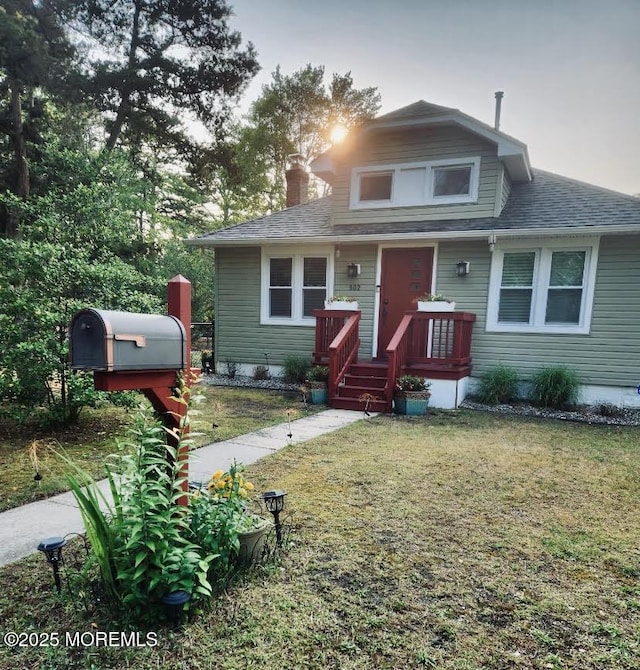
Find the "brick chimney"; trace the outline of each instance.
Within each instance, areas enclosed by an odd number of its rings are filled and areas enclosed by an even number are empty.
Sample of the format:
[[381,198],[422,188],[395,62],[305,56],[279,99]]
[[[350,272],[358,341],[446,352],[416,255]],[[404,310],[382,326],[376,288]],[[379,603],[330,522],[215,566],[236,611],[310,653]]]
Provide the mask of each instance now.
[[304,158],[300,153],[288,155],[289,167],[285,172],[287,186],[286,195],[286,208],[304,203],[308,201],[308,192],[309,174],[306,169],[304,163]]

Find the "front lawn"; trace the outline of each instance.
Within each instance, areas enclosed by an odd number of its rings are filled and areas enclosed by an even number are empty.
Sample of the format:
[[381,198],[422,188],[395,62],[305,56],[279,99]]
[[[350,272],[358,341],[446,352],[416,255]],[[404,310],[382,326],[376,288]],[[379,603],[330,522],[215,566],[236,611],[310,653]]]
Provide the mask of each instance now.
[[[313,670],[438,668],[464,670],[523,668],[593,670],[637,668],[640,655],[640,429],[596,427],[458,411],[412,420],[381,416],[276,453],[247,469],[258,491],[276,487],[288,490],[287,505],[294,523],[293,543],[278,565],[237,583],[177,632],[158,625],[158,645],[143,648],[33,649],[6,650],[0,668],[28,667],[174,669],[306,668]],[[0,570],[0,603],[5,631],[55,631],[121,630],[108,612],[84,619],[66,599],[63,607],[53,611],[50,570],[39,555]]]
[[[108,455],[117,450],[117,440],[123,438],[132,418],[131,411],[109,405],[96,409],[86,408],[83,412],[77,425],[55,431],[41,429],[36,425],[20,425],[7,420],[0,421],[0,512],[68,489],[64,477],[65,465],[55,458],[49,447],[64,450],[70,458],[96,478],[105,476],[104,465]],[[193,390],[204,398],[197,406],[198,413],[193,416],[194,430],[200,433],[194,440],[198,446],[224,440],[267,426],[287,421],[287,411],[296,418],[310,411],[317,411],[314,406],[305,411],[297,394],[250,389],[216,387],[200,385]],[[35,479],[34,453],[42,479]]]

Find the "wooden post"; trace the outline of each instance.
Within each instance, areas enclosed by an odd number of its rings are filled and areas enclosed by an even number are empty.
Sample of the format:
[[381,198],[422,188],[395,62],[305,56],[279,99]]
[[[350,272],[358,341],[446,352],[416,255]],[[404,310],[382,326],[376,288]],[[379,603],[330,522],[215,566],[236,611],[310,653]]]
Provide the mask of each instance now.
[[[180,274],[170,279],[167,285],[167,293],[168,313],[180,320],[185,329],[186,341],[186,361],[184,375],[186,385],[190,386],[192,377],[191,368],[191,283]],[[188,492],[188,464],[189,452],[188,447],[182,445],[177,456],[180,466],[180,475],[184,480],[182,486],[184,492]],[[178,428],[187,411],[187,407],[178,403],[174,403],[174,407],[169,409],[178,416],[168,414],[172,418]],[[189,502],[185,494],[178,499],[179,504],[185,505]],[[177,447],[177,440],[169,435],[169,442],[172,446]],[[189,427],[185,426],[182,432],[183,439],[188,436]]]

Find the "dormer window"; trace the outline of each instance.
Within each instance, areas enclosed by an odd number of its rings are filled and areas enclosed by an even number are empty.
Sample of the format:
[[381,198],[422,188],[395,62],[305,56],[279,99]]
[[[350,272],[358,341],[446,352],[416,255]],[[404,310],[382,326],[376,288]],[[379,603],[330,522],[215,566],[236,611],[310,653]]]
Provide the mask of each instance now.
[[350,209],[363,209],[451,204],[476,202],[478,197],[480,157],[457,159],[357,168],[352,171]]
[[363,173],[360,177],[360,200],[365,202],[378,201],[390,201],[392,192],[393,172],[373,172],[371,173]]
[[472,166],[454,167],[437,167],[433,169],[434,179],[433,194],[434,198],[452,196],[468,196],[470,192],[471,182]]

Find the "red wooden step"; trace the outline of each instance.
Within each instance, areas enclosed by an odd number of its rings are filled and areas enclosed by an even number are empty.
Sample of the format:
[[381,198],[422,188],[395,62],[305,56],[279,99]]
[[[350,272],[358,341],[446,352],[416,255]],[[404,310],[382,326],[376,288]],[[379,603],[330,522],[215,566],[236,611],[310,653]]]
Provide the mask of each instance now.
[[382,400],[384,395],[383,389],[377,388],[365,387],[349,385],[338,386],[338,396],[341,397],[360,398],[364,394],[368,394],[376,397]]
[[[340,409],[346,409],[360,411],[364,411],[365,406],[365,402],[356,398],[342,397],[335,397],[330,403],[332,407]],[[373,412],[386,412],[386,405],[384,401],[379,400],[377,401],[370,401],[368,405],[368,411]]]
[[376,363],[358,362],[360,363],[355,363],[350,366],[349,373],[358,376],[387,377],[388,365],[385,363]]
[[344,377],[345,385],[350,386],[354,386],[363,388],[382,389],[386,386],[386,377],[376,377],[357,375],[352,374],[351,371]]

